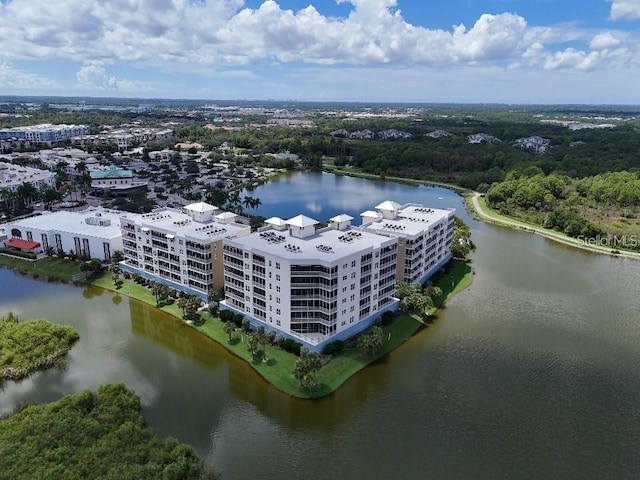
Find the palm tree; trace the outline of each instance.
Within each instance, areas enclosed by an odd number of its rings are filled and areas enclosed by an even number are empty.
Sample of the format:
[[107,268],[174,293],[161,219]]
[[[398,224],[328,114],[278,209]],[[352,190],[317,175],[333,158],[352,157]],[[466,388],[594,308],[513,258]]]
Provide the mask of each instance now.
[[235,330],[235,324],[231,321],[227,321],[224,325],[224,331],[228,336],[228,342],[231,343],[232,339],[232,335]]
[[39,191],[30,183],[25,182],[17,188],[16,193],[19,200],[23,207],[25,207],[30,204],[31,204],[33,200],[38,198]]

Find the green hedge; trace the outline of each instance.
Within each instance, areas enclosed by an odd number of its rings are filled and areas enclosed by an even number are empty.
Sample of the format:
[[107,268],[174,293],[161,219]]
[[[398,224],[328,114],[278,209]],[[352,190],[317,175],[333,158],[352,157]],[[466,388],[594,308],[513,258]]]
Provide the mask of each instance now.
[[36,254],[29,252],[25,252],[8,248],[0,248],[0,253],[4,253],[13,256],[30,259],[34,260],[37,259]]

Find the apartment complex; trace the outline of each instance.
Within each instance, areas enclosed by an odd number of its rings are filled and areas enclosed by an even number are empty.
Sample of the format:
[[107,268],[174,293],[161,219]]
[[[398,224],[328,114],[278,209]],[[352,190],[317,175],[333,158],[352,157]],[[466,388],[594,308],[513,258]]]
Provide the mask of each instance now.
[[70,139],[75,136],[88,134],[90,130],[88,126],[82,125],[75,125],[59,124],[55,125],[49,124],[40,124],[38,125],[0,129],[0,139],[12,139],[31,142],[44,143],[52,143]]
[[151,128],[138,127],[134,128],[122,128],[106,130],[98,134],[89,135],[89,131],[77,135],[72,138],[73,143],[83,148],[90,146],[101,145],[111,145],[116,146],[119,150],[123,150],[141,143],[157,139],[163,139],[171,137],[173,133],[172,129]]
[[310,349],[320,351],[327,343],[348,338],[371,326],[384,311],[397,309],[399,303],[395,296],[396,281],[423,282],[450,259],[454,212],[450,210],[436,210],[412,204],[402,206],[393,202],[382,202],[375,210],[363,213],[363,226],[354,227],[350,216],[342,214],[332,218],[328,227],[316,230],[317,221],[302,215],[286,220],[275,217],[267,220],[267,226],[252,234],[224,241],[225,300],[221,303],[222,307],[244,315],[255,325],[260,325],[306,344]]
[[49,171],[23,166],[2,162],[0,162],[0,201],[3,201],[3,191],[17,192],[18,187],[25,183],[30,184],[34,187],[39,190],[46,187],[55,188],[56,182],[55,173]]
[[201,202],[188,205],[181,211],[170,209],[145,214],[123,215],[120,220],[122,234],[123,252],[125,259],[122,265],[124,269],[164,283],[180,290],[206,298],[208,292],[223,286],[223,239],[250,234],[250,227],[235,222],[236,215],[228,212],[219,212],[217,207]]
[[361,214],[362,222],[362,229],[382,235],[398,238],[398,245],[397,280],[409,283],[424,283],[451,258],[451,249],[453,236],[455,211],[429,208],[418,204],[409,204],[403,205],[390,201],[385,201],[375,207],[376,211],[366,211]]

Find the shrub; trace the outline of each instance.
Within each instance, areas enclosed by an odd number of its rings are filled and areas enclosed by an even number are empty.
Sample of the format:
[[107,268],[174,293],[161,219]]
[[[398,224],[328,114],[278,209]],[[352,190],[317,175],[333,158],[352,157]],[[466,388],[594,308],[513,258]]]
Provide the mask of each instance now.
[[395,317],[394,313],[390,311],[387,311],[382,314],[381,320],[382,318],[382,326],[386,326],[390,325],[393,321]]
[[285,339],[282,345],[285,351],[290,352],[292,351],[292,347],[294,343],[295,342],[291,339]]
[[241,327],[243,322],[243,318],[245,318],[240,314],[234,314],[233,318],[233,322],[235,323],[237,327]]
[[323,350],[323,355],[335,355],[341,353],[344,349],[344,342],[340,340],[337,340],[333,342],[326,345]]
[[233,322],[234,318],[234,313],[229,310],[222,310],[219,315],[222,322],[225,323],[229,321]]
[[25,252],[8,248],[1,248],[0,252],[5,253],[5,254],[17,257],[30,259],[35,260],[36,258],[36,254],[29,252]]
[[300,356],[300,353],[303,346],[301,343],[297,342],[293,342],[291,346],[291,353],[295,354],[296,356]]

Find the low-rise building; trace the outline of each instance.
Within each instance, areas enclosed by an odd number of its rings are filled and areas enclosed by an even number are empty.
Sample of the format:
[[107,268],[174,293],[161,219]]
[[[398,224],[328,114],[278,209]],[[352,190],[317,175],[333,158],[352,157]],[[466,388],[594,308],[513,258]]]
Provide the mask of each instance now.
[[100,195],[106,192],[114,196],[124,196],[136,192],[147,192],[147,182],[134,181],[133,176],[133,172],[130,170],[121,169],[115,166],[111,166],[105,170],[94,170],[90,171],[91,185],[91,189],[94,194]]
[[123,212],[96,207],[77,212],[69,211],[45,212],[40,215],[9,222],[3,226],[7,236],[7,246],[30,251],[36,253],[45,252],[50,248],[56,252],[61,251],[67,254],[71,252],[78,255],[105,260],[110,259],[114,252],[122,249],[122,237],[120,227],[120,217]]
[[170,209],[161,210],[146,214],[127,214],[122,216],[121,221],[124,261],[122,266],[126,270],[166,284],[179,290],[205,297],[211,291],[224,286],[223,264],[223,239],[250,234],[250,226],[236,223],[236,215],[229,212],[220,212],[217,207],[200,202],[188,205],[181,211]]

